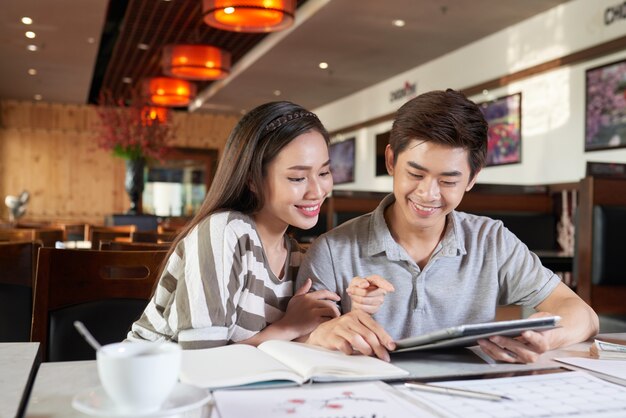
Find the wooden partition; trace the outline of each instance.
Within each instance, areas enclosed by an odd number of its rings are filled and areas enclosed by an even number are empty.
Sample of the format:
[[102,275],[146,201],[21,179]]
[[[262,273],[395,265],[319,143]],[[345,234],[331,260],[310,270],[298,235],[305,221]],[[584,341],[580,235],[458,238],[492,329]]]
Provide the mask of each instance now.
[[[31,196],[27,209],[27,217],[34,221],[55,219],[64,222],[102,223],[106,215],[125,212],[129,204],[124,187],[125,161],[97,147],[96,133],[100,122],[94,106],[8,101],[0,101],[0,196],[19,194],[23,190],[28,190]],[[222,150],[229,133],[240,115],[174,112],[175,137],[171,146]],[[3,204],[0,208],[0,220],[9,218],[7,210]]]
[[[611,243],[603,243],[603,237],[601,231],[597,230],[598,224],[594,225],[594,211],[599,207],[626,208],[626,180],[585,177],[580,184],[580,199],[577,223],[577,233],[575,258],[577,263],[575,271],[575,280],[578,295],[595,309],[599,313],[626,314],[626,230],[611,231],[624,238],[617,242]],[[616,250],[612,262],[618,263],[623,267],[621,279],[621,284],[615,284],[615,279],[609,284],[603,284],[605,277],[596,277],[597,285],[592,279],[594,271],[594,263],[603,262],[594,251],[598,252],[602,245],[612,244],[612,250]],[[626,221],[621,221],[619,226],[613,225],[605,226],[609,228],[617,228],[626,226]]]

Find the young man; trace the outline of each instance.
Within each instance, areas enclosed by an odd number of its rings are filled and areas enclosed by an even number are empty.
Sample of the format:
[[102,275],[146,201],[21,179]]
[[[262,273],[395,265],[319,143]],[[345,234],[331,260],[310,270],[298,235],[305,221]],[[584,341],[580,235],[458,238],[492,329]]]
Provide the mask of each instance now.
[[561,328],[540,332],[527,331],[519,338],[497,336],[479,342],[483,351],[497,360],[508,362],[534,362],[541,352],[587,339],[598,332],[598,319],[594,311],[552,273],[542,266],[538,258],[499,221],[455,211],[465,193],[472,188],[485,161],[487,149],[487,124],[477,105],[458,92],[449,89],[422,94],[403,105],[396,115],[385,154],[387,170],[393,177],[393,193],[384,199],[375,211],[345,223],[320,237],[309,249],[299,271],[297,286],[301,286],[307,278],[313,278],[313,289],[327,289],[342,296],[341,308],[344,314],[321,325],[309,336],[307,342],[350,353],[354,350],[386,359],[395,346],[393,340],[420,334],[455,325],[493,321],[497,305],[517,304],[534,307],[538,312],[532,316],[559,315]]

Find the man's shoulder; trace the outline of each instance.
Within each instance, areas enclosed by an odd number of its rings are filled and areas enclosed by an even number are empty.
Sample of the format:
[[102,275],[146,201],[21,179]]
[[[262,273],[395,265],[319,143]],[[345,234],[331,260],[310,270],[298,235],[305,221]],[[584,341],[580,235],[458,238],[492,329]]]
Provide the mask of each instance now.
[[371,219],[373,215],[373,211],[351,219],[335,227],[329,231],[321,235],[320,237],[324,237],[326,240],[333,241],[349,239],[354,239],[355,236],[360,236],[368,232]]

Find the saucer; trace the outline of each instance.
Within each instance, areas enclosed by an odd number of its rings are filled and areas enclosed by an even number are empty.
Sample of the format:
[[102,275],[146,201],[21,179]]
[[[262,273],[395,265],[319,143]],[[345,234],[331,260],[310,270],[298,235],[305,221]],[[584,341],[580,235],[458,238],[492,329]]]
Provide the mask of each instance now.
[[102,386],[98,386],[81,392],[74,396],[72,403],[73,408],[79,411],[92,416],[125,418],[134,417],[158,417],[171,415],[181,413],[201,406],[208,402],[211,398],[210,392],[204,389],[181,383],[177,383],[169,397],[168,397],[159,410],[148,413],[141,413],[139,414],[126,411],[120,411],[118,407],[109,397]]

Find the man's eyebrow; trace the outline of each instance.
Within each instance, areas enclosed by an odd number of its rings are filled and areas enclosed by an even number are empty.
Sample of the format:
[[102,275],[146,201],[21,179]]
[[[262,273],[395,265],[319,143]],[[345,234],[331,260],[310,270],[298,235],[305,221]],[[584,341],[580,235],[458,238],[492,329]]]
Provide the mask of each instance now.
[[[309,170],[313,168],[312,166],[300,165],[295,165],[297,166],[293,166],[286,168],[289,170]],[[330,160],[327,160],[323,165],[322,163],[322,167],[325,167],[330,165]]]
[[[408,161],[407,164],[413,168],[419,170],[427,172],[429,172],[430,171],[426,168],[417,163],[412,161]],[[462,173],[458,171],[454,170],[455,171],[444,172],[440,173],[440,175],[448,177],[457,177],[462,176]]]

